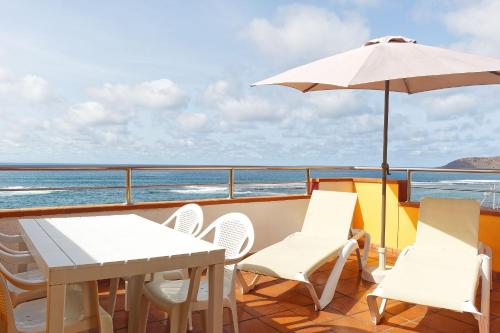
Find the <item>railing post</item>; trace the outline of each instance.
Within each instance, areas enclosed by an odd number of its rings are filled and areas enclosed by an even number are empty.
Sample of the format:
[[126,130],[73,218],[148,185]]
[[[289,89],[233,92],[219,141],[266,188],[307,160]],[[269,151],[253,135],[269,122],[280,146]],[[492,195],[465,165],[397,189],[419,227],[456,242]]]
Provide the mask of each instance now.
[[229,175],[228,194],[230,199],[233,199],[234,197],[234,168],[230,168],[232,169],[229,169]]
[[307,195],[311,195],[312,191],[311,186],[311,170],[312,169],[308,168],[306,170],[306,193]]
[[413,173],[411,169],[407,169],[406,177],[407,183],[407,202],[411,202],[412,184],[412,173]]
[[132,203],[132,169],[130,168],[126,168],[125,172],[126,174],[126,187],[125,198],[125,202],[127,205],[131,205]]

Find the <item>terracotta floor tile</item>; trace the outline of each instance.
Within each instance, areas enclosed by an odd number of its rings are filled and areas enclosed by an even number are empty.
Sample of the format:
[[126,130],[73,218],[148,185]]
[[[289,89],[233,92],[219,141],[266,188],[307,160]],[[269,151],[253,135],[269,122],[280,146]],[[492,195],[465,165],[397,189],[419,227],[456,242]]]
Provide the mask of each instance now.
[[497,317],[500,317],[500,302],[492,301],[490,301],[490,314]]
[[392,314],[400,316],[409,320],[416,320],[420,319],[434,311],[426,306],[418,305],[395,301],[390,300],[387,304],[385,311]]
[[350,316],[357,313],[363,312],[368,310],[367,304],[355,299],[345,296],[333,300],[333,302],[328,305],[327,309],[335,310],[343,314],[343,315]]
[[442,332],[447,333],[452,332],[456,333],[460,333],[471,332],[475,327],[462,321],[457,320],[441,315],[437,313],[432,313],[427,315],[421,319],[416,321],[420,325],[435,329]]
[[377,328],[373,326],[370,322],[361,321],[351,317],[345,317],[345,316],[341,318],[324,324],[330,326],[333,332],[340,333],[360,333],[377,332]]
[[395,328],[410,328],[410,325],[405,324],[409,322],[406,318],[386,312],[382,318],[380,323],[377,325],[373,324],[371,320],[370,312],[368,310],[351,316],[353,318],[363,322],[370,323],[373,327],[374,331],[379,332],[386,331],[384,330]]
[[477,325],[477,321],[473,316],[472,314],[468,313],[462,313],[449,310],[439,310],[435,313],[451,318],[465,322],[471,325]]
[[[239,328],[241,333],[265,333],[288,332],[315,333],[313,332],[358,333],[380,332],[399,333],[469,333],[478,332],[477,321],[469,314],[465,314],[395,301],[389,301],[380,325],[372,325],[365,296],[377,286],[360,279],[355,255],[351,255],[346,263],[332,303],[324,310],[318,312],[314,310],[313,302],[305,285],[297,282],[263,276],[255,289],[244,296],[237,290]],[[500,333],[500,281],[495,281],[491,299],[491,333]],[[165,319],[162,312],[152,307],[148,322],[147,333],[168,332],[169,321]],[[117,310],[114,316],[115,332],[123,333],[127,332],[128,313],[123,311],[124,293],[122,284],[117,301]],[[335,261],[330,261],[321,267],[312,277],[316,291],[320,296]],[[108,304],[107,292],[109,285],[107,281],[99,281],[100,302],[104,307]],[[193,314],[194,329],[192,333],[203,333],[202,316],[198,311]],[[231,317],[228,309],[224,309],[224,333],[233,333]],[[254,278],[252,273],[242,272],[246,282]],[[376,263],[376,253],[373,252],[371,262]]]
[[[251,319],[240,323],[239,328],[240,333],[274,333],[279,332],[279,331],[266,324],[262,321],[258,319]],[[225,326],[225,330],[230,328],[229,326]],[[233,332],[230,330],[228,330],[228,332]]]

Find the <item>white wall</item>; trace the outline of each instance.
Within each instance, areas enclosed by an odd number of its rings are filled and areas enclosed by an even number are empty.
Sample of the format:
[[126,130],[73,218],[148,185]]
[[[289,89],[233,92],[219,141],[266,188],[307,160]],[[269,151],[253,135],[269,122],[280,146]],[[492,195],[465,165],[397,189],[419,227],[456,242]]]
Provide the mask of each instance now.
[[[233,212],[240,212],[249,216],[253,223],[255,231],[255,243],[252,251],[256,251],[264,247],[274,243],[282,239],[288,235],[301,229],[309,199],[298,199],[296,200],[268,201],[262,202],[238,203],[229,204],[209,205],[202,206],[204,213],[206,226],[218,217],[226,213]],[[160,208],[158,209],[152,209],[130,210],[118,212],[82,213],[67,215],[57,215],[58,217],[65,216],[94,216],[128,214],[136,214],[151,220],[158,222],[163,222],[178,208]],[[0,232],[12,234],[19,233],[19,226],[17,218],[4,218],[0,220]]]

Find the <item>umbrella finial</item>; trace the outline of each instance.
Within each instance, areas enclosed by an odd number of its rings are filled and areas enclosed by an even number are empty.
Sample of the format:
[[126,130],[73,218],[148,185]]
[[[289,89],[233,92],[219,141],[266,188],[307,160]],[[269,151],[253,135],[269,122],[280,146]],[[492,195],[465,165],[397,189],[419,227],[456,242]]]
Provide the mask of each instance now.
[[373,39],[365,43],[363,46],[368,46],[376,44],[387,43],[416,43],[416,40],[412,39],[402,36],[385,36],[379,38]]

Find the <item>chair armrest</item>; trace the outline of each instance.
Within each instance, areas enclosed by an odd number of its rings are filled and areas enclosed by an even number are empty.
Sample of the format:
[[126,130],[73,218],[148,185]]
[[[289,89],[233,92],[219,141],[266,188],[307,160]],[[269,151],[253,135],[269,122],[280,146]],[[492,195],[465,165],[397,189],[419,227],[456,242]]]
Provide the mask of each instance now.
[[4,265],[0,263],[0,272],[6,280],[7,280],[15,286],[22,289],[29,290],[34,290],[46,288],[47,284],[47,280],[27,280],[13,275],[10,271],[6,269]]
[[20,243],[24,243],[24,241],[21,235],[11,235],[0,233],[0,242],[3,243],[12,243],[16,244]]
[[12,249],[8,247],[1,243],[0,244],[0,250],[11,254],[16,255],[28,254],[31,252],[27,251],[21,251]]
[[167,226],[176,218],[176,214],[172,214],[165,222],[161,223],[161,225],[166,226]]
[[3,261],[13,264],[19,265],[20,264],[27,264],[34,263],[34,260],[32,255],[28,253],[29,254],[13,254],[0,250],[0,260]]

